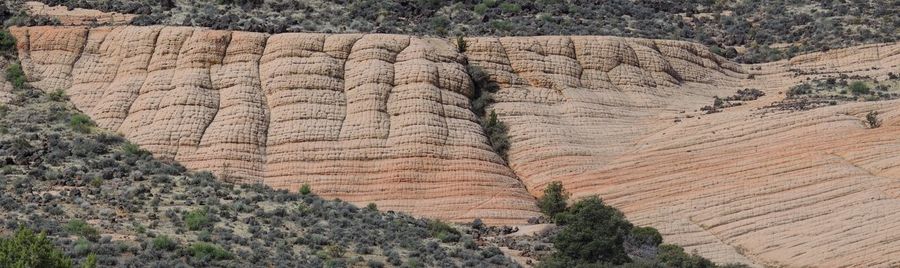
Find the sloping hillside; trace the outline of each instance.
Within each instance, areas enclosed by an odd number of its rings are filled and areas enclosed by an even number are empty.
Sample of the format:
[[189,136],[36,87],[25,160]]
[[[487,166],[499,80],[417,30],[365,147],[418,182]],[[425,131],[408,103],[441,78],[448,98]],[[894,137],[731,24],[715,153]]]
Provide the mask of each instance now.
[[[668,240],[717,261],[799,266],[896,266],[900,238],[900,188],[895,159],[896,101],[843,101],[814,110],[788,111],[776,107],[790,87],[807,80],[836,74],[863,75],[886,81],[889,72],[900,73],[900,44],[881,44],[801,56],[791,60],[759,65],[736,65],[693,43],[607,37],[556,37],[466,38],[464,54],[448,40],[392,35],[259,34],[194,28],[125,26],[104,28],[15,28],[21,59],[33,85],[48,91],[64,89],[76,107],[94,118],[101,127],[119,132],[157,156],[178,160],[191,169],[209,170],[236,181],[264,183],[293,191],[307,182],[325,196],[457,221],[481,218],[494,223],[521,223],[536,214],[532,194],[538,194],[548,182],[560,180],[577,198],[597,194],[623,210],[635,223],[658,227]],[[483,69],[499,87],[489,107],[509,128],[508,164],[491,150],[468,102],[475,92],[466,72],[466,64]],[[730,96],[745,88],[758,89],[766,95],[708,115],[699,108],[714,103],[714,96]],[[875,110],[884,124],[879,128],[866,128],[865,116]]]
[[[784,99],[790,87],[810,79],[841,74],[889,79],[888,72],[900,73],[900,44],[873,45],[801,56],[788,61],[737,68],[702,57],[683,57],[703,48],[687,46],[678,48],[663,46],[667,41],[636,45],[608,39],[604,42],[619,48],[593,53],[591,38],[548,37],[544,38],[477,38],[468,44],[469,63],[483,67],[500,85],[493,109],[510,128],[511,145],[508,163],[533,194],[551,181],[562,181],[578,198],[598,194],[621,209],[635,222],[656,227],[670,240],[719,262],[741,261],[778,266],[837,266],[851,264],[866,266],[896,266],[900,255],[897,250],[900,209],[896,148],[897,101],[843,102],[833,106],[795,112],[766,107]],[[698,109],[713,103],[714,96],[728,97],[745,88],[758,88],[767,95],[711,115]],[[866,114],[875,110],[883,122],[880,128],[868,129],[865,122]],[[668,64],[653,57],[655,51],[667,56]],[[737,73],[731,70],[744,70],[753,76]]]

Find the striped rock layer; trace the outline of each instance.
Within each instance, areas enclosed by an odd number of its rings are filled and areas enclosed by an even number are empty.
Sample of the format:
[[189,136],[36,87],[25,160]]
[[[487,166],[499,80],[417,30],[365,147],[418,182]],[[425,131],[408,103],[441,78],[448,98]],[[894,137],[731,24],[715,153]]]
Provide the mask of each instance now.
[[[192,169],[209,170],[229,180],[246,183],[260,182],[293,191],[306,183],[323,196],[460,222],[480,218],[490,223],[521,223],[537,214],[534,199],[550,181],[561,181],[575,198],[597,195],[620,209],[635,223],[657,227],[667,240],[719,262],[740,262],[754,265],[891,267],[900,265],[900,142],[896,137],[900,119],[897,101],[858,102],[792,113],[763,107],[785,98],[782,92],[810,77],[841,73],[886,78],[888,72],[900,73],[900,44],[880,44],[806,55],[789,60],[759,65],[737,65],[712,54],[703,46],[686,42],[608,37],[550,37],[466,38],[467,49],[461,54],[449,40],[393,35],[265,34],[176,27],[121,27],[98,28],[58,27],[14,28],[23,65],[33,85],[46,90],[65,89],[74,104],[102,127],[120,133],[160,157],[177,160]],[[500,87],[490,108],[509,128],[511,147],[506,162],[493,152],[468,103],[475,91],[466,73],[466,64],[484,70]],[[698,111],[716,96],[728,96],[743,88],[761,88],[767,96],[709,116]],[[862,122],[869,111],[878,111],[884,126],[869,130]]]

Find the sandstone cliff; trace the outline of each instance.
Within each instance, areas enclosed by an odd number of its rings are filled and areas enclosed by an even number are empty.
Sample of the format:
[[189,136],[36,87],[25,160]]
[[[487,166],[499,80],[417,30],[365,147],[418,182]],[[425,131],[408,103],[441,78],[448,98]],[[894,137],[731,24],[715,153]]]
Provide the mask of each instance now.
[[[888,72],[900,73],[900,44],[882,44],[801,56],[792,60],[744,67],[715,56],[701,45],[684,42],[606,37],[552,37],[468,38],[465,56],[446,40],[392,35],[263,34],[174,27],[120,27],[99,28],[59,27],[15,28],[22,64],[33,85],[46,90],[65,89],[74,104],[104,128],[117,131],[156,155],[176,160],[193,169],[210,170],[235,181],[262,183],[293,190],[308,182],[318,194],[363,204],[374,201],[382,208],[459,221],[481,218],[493,223],[519,223],[537,214],[533,201],[547,183],[559,179],[577,197],[597,194],[624,211],[634,222],[659,228],[669,242],[680,244],[716,261],[799,266],[897,266],[900,246],[900,160],[895,155],[898,108],[895,101],[855,103],[799,112],[783,112],[760,108],[784,97],[782,91],[816,73],[864,74],[884,78]],[[507,164],[491,150],[468,105],[474,90],[465,71],[465,63],[483,68],[500,86],[491,109],[509,126],[511,145]],[[750,86],[767,92],[764,98],[719,114],[703,115],[697,109],[712,102],[713,96],[726,96]],[[860,119],[870,110],[880,110],[885,125],[879,129],[866,129]]]

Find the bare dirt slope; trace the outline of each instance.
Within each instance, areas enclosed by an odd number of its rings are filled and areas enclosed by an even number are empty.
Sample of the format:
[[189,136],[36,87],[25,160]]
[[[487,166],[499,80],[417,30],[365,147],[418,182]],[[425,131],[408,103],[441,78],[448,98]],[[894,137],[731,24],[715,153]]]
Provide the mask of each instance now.
[[[77,107],[95,119],[100,126],[117,131],[157,155],[178,160],[191,168],[209,170],[242,182],[260,182],[293,190],[308,182],[319,194],[359,203],[376,202],[380,207],[459,221],[481,218],[494,223],[519,223],[536,214],[532,199],[547,183],[559,179],[577,198],[596,194],[623,210],[633,222],[658,228],[667,239],[716,261],[795,266],[900,266],[900,159],[896,159],[898,119],[897,101],[858,102],[796,112],[762,108],[784,98],[787,88],[821,73],[844,73],[886,78],[888,72],[900,73],[900,44],[873,45],[800,56],[789,61],[741,66],[716,56],[700,45],[684,42],[604,37],[552,37],[468,38],[465,56],[446,40],[390,35],[261,34],[192,28],[131,26],[106,28],[16,28],[21,59],[32,84],[45,90],[64,89]],[[490,108],[510,127],[509,165],[491,151],[467,100],[474,92],[465,72],[465,62],[483,68],[500,87]],[[728,96],[743,88],[760,88],[767,96],[710,116],[697,111],[717,96]],[[884,126],[868,130],[862,121],[868,111],[879,111]]]

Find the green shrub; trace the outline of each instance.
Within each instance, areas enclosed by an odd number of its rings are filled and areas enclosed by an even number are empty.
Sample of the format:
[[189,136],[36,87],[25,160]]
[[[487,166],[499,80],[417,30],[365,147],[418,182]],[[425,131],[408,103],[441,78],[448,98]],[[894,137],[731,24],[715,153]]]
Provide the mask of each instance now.
[[97,266],[97,258],[96,254],[92,253],[87,256],[86,260],[82,263],[81,267],[84,268],[96,268]]
[[334,258],[339,258],[343,257],[346,253],[346,249],[345,249],[339,245],[330,245],[325,248],[325,251],[329,257]]
[[590,264],[603,263],[622,264],[630,261],[623,244],[627,235],[631,232],[633,225],[625,219],[624,215],[615,208],[605,205],[597,196],[587,198],[576,203],[567,211],[557,215],[557,222],[564,227],[554,239],[554,246],[557,250],[554,257],[563,260],[580,264]]
[[449,242],[458,242],[461,236],[460,232],[448,224],[442,221],[438,220],[432,220],[428,222],[427,228],[431,236],[436,238],[446,243]]
[[200,230],[201,228],[209,226],[211,223],[206,209],[197,209],[186,213],[183,217],[183,219],[188,228],[193,231]]
[[505,13],[517,13],[521,11],[521,7],[519,5],[512,3],[507,3],[505,2],[499,5],[500,9]]
[[83,220],[79,219],[69,220],[64,229],[71,234],[78,235],[92,242],[98,241],[100,237],[99,231],[95,228],[91,226]]
[[660,246],[659,246],[657,258],[660,262],[669,266],[670,267],[695,268],[710,268],[715,267],[715,264],[710,261],[695,254],[687,254],[682,247],[675,245],[665,244]]
[[141,156],[148,155],[151,154],[147,151],[142,149],[137,145],[133,143],[129,142],[125,142],[122,146],[123,152],[128,155],[135,156]]
[[493,111],[491,111],[490,116],[484,122],[482,126],[493,150],[495,152],[505,160],[507,159],[507,152],[510,146],[510,143],[508,139],[508,129],[506,125],[498,119],[497,114]]
[[870,89],[868,85],[861,81],[855,81],[851,83],[850,83],[849,87],[850,91],[853,95],[863,95],[868,94],[870,93]]
[[21,67],[21,65],[17,63],[13,63],[8,66],[6,70],[6,78],[16,89],[20,89],[24,87],[26,82],[26,78],[24,72]]
[[30,229],[19,228],[13,237],[0,237],[0,266],[7,267],[46,267],[50,268],[61,267],[72,267],[72,261],[59,249],[54,246],[44,233],[36,234]]
[[70,119],[70,127],[75,131],[81,133],[90,133],[92,128],[94,125],[93,121],[86,115],[82,114],[74,114]]
[[483,3],[475,5],[473,9],[475,13],[482,15],[483,14],[487,11],[488,7],[488,6]]
[[813,89],[811,85],[806,83],[802,83],[802,84],[797,85],[790,88],[789,89],[786,93],[786,97],[791,98],[793,98],[802,95],[809,94],[813,92]]
[[300,194],[305,195],[309,195],[311,192],[311,188],[309,184],[304,183],[301,187],[299,191]]
[[58,89],[48,94],[47,95],[50,100],[58,102],[65,101],[67,100],[67,97],[65,93],[62,89]]
[[538,206],[544,214],[551,218],[555,217],[559,213],[564,212],[566,208],[569,195],[564,189],[560,181],[552,181],[544,190],[544,195],[538,199]]
[[165,235],[161,235],[156,237],[152,240],[153,248],[158,250],[169,251],[175,250],[178,246],[178,243],[167,236]]
[[91,242],[86,239],[82,237],[81,237],[74,242],[73,251],[74,256],[82,256],[88,254],[91,250],[91,246],[92,246]]
[[378,209],[376,204],[374,203],[370,203],[367,205],[367,209],[371,210],[372,211],[377,211]]
[[195,258],[201,259],[224,260],[230,259],[233,257],[231,253],[227,251],[216,245],[211,244],[203,242],[199,242],[191,245],[189,249],[190,254]]
[[100,188],[102,185],[104,181],[102,178],[98,177],[96,177],[90,181],[90,185],[95,188]]
[[635,242],[639,244],[657,246],[661,244],[663,240],[662,235],[655,228],[649,227],[634,227],[631,231],[629,238]]
[[14,37],[7,31],[0,31],[0,51],[12,51],[15,47],[16,41]]
[[465,40],[462,36],[458,36],[456,40],[458,51],[458,52],[462,53],[466,52],[467,48],[467,44]]

